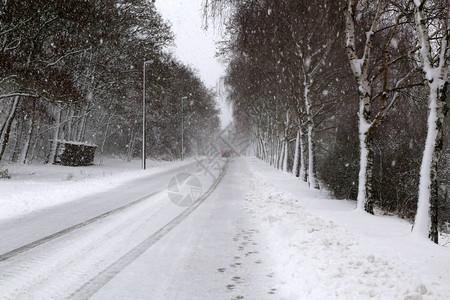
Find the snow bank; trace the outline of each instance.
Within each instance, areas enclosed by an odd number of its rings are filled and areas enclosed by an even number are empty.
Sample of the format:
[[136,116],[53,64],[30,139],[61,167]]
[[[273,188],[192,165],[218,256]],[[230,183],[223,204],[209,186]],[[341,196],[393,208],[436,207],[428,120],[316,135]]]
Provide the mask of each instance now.
[[392,217],[373,216],[355,210],[355,202],[334,200],[328,198],[325,193],[308,189],[306,184],[255,159],[251,159],[247,161],[249,166],[248,183],[250,190],[246,197],[247,210],[251,212],[258,221],[271,242],[268,247],[278,261],[275,267],[276,277],[280,278],[280,297],[287,299],[449,299],[450,283],[450,249],[413,237],[410,232],[411,227],[408,222]]
[[3,165],[1,169],[8,169],[12,179],[0,179],[0,220],[25,214],[36,210],[70,201],[113,188],[132,180],[191,163],[192,160],[170,162],[158,161],[147,161],[147,170],[141,170],[141,162],[137,160],[129,162],[120,159],[104,158],[101,166],[97,165],[85,167],[73,167],[54,165],[32,164],[34,165],[11,164]]

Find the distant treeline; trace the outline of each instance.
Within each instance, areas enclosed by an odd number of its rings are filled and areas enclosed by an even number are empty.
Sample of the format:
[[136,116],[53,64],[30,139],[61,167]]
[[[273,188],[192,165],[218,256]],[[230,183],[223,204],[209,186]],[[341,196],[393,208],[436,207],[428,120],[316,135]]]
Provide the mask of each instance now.
[[141,154],[142,131],[143,65],[146,60],[147,152],[150,157],[170,159],[180,157],[181,147],[181,98],[184,97],[185,147],[187,152],[194,151],[219,127],[218,111],[214,99],[214,94],[204,86],[194,71],[164,52],[164,48],[172,43],[173,37],[168,24],[164,22],[151,1],[137,0],[70,0],[64,1],[42,0],[23,0],[19,1],[0,1],[0,160],[27,163],[36,159],[52,162],[56,149],[56,140],[96,143],[98,147],[97,153],[125,155],[129,158]]

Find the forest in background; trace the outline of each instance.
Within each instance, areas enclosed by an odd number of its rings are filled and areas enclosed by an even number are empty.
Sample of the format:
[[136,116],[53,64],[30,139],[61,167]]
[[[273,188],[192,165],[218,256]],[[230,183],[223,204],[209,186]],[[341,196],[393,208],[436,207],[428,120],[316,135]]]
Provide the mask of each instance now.
[[450,4],[448,0],[340,0],[204,0],[205,16],[220,24],[224,22],[227,40],[222,43],[220,52],[228,64],[226,79],[229,89],[229,100],[233,107],[236,125],[253,140],[256,155],[277,168],[293,173],[314,188],[324,187],[340,199],[355,199],[359,210],[374,214],[377,209],[384,214],[393,214],[414,221],[413,232],[437,242],[439,230],[448,230],[450,219],[450,160],[448,107],[449,37],[449,16]]
[[164,49],[174,41],[168,24],[159,15],[152,1],[138,0],[72,0],[64,1],[42,0],[23,0],[17,1],[1,1],[0,9],[0,162],[30,163],[34,161],[53,162],[58,140],[97,144],[97,156],[110,155],[125,156],[130,159],[141,154],[142,136],[143,66],[146,61],[146,105],[147,153],[150,158],[174,160],[181,157],[181,111],[184,118],[185,153],[196,152],[220,126],[214,92],[205,87],[194,70],[178,61]]

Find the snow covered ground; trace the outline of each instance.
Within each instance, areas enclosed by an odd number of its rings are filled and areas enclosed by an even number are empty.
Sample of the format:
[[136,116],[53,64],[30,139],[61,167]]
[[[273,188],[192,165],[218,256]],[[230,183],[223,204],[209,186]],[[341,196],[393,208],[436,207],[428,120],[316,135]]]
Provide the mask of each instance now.
[[56,165],[35,164],[31,165],[21,164],[12,164],[2,165],[2,169],[8,169],[11,179],[0,179],[0,220],[15,217],[41,209],[65,203],[99,192],[111,189],[125,183],[140,178],[192,163],[193,159],[173,162],[147,160],[147,170],[141,170],[141,160],[134,160],[130,162],[116,158],[105,158],[102,165],[96,165],[85,167],[72,167]]
[[330,200],[324,193],[309,190],[305,183],[301,183],[290,175],[277,171],[255,159],[250,159],[247,177],[250,190],[246,197],[247,210],[260,221],[261,230],[266,233],[270,242],[269,247],[276,258],[276,273],[280,278],[280,295],[287,299],[450,299],[450,248],[436,245],[426,240],[418,240],[411,235],[411,225],[407,222],[394,217],[373,216],[355,211],[355,202]]
[[[310,189],[296,178],[277,170],[254,158],[232,158],[224,177],[212,194],[193,210],[173,205],[165,192],[160,192],[133,206],[0,262],[0,299],[258,299],[437,299],[450,299],[450,248],[412,237],[410,223],[394,217],[372,216],[355,211],[355,202],[330,199],[325,193]],[[149,179],[162,188],[173,174],[169,172],[165,176],[131,179],[121,193],[106,184],[103,196],[112,200],[130,195]],[[212,177],[201,170],[196,173],[205,190],[213,182]],[[61,174],[47,185],[76,186],[76,182],[62,180]],[[114,175],[110,177],[84,180],[85,184],[115,179]],[[158,167],[160,171],[172,168],[173,164]],[[98,182],[97,192],[104,186]]]

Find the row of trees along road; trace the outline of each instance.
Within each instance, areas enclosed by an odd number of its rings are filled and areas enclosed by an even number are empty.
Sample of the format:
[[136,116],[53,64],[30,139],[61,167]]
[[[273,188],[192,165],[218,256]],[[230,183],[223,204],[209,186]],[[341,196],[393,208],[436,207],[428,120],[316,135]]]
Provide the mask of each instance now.
[[264,0],[209,0],[204,2],[206,16],[225,23],[227,41],[223,43],[221,51],[229,63],[226,80],[229,87],[229,97],[238,126],[246,130],[254,142],[256,155],[267,162],[308,182],[311,188],[319,188],[319,182],[337,197],[357,200],[357,210],[373,214],[375,208],[414,220],[413,233],[438,243],[438,229],[447,226],[450,219],[450,202],[447,191],[450,187],[450,152],[448,132],[447,108],[449,60],[449,0]]
[[29,163],[35,159],[53,162],[57,139],[81,142],[88,141],[97,144],[100,155],[110,154],[125,155],[130,158],[141,153],[142,129],[142,83],[144,61],[150,61],[146,64],[147,140],[147,153],[156,158],[172,159],[181,156],[181,98],[185,97],[184,117],[187,154],[201,146],[205,139],[219,127],[218,111],[214,101],[214,94],[204,86],[194,71],[164,52],[164,48],[172,43],[173,37],[169,27],[161,18],[151,1],[137,0],[70,0],[64,1],[42,0],[30,0],[0,2],[0,160]]

